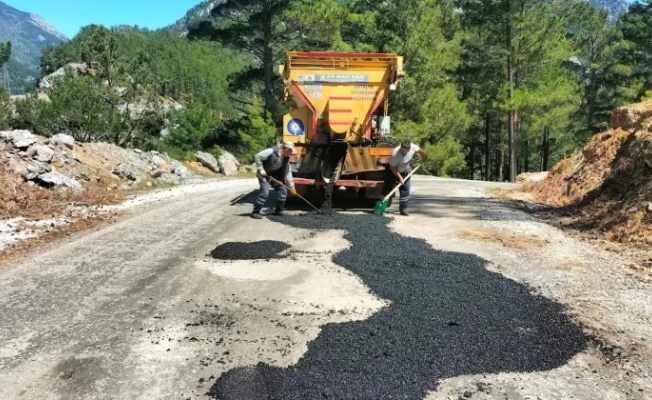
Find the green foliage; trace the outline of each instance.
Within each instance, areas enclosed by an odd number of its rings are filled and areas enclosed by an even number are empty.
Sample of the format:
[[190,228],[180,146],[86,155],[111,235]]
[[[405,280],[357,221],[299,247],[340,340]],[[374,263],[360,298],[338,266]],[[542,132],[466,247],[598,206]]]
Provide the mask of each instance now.
[[251,64],[234,81],[231,86],[236,103],[241,105],[240,111],[245,112],[252,104],[252,96],[263,95],[265,110],[277,118],[283,114],[279,113],[281,88],[276,84],[275,67],[282,62],[286,51],[299,48],[304,50],[313,49],[326,49],[333,43],[340,43],[339,21],[346,15],[346,11],[336,0],[271,0],[262,2],[257,0],[227,0],[214,6],[211,13],[215,18],[198,21],[189,27],[188,37],[195,40],[209,40],[219,42],[230,48],[250,55]]
[[220,136],[217,144],[221,147],[231,152],[239,159],[246,163],[251,163],[255,154],[265,148],[275,144],[278,133],[270,112],[265,111],[263,100],[259,97],[252,98],[252,105],[248,106],[247,113],[241,119],[233,121],[225,127],[227,132]]
[[463,172],[466,168],[466,164],[463,145],[453,136],[448,136],[441,141],[435,144],[427,144],[424,149],[428,156],[428,160],[424,164],[423,168],[431,174],[446,177],[452,177],[461,176]]
[[403,8],[400,17],[406,25],[405,31],[406,39],[402,45],[401,54],[409,61],[406,65],[406,76],[394,106],[397,113],[397,137],[407,137],[423,146],[436,143],[449,135],[460,137],[464,134],[472,121],[458,87],[451,79],[455,69],[460,64],[462,51],[461,37],[457,31],[458,22],[449,3],[437,0],[417,1],[412,0],[402,4]]
[[184,159],[188,159],[189,155],[198,149],[204,148],[204,143],[207,137],[212,134],[221,123],[218,117],[213,110],[205,106],[197,106],[175,112],[170,117],[170,123],[169,134],[165,136],[162,142],[169,155],[171,152],[177,155],[182,154]]
[[9,100],[9,96],[4,89],[0,85],[0,130],[6,129],[11,125],[9,125],[11,114],[11,110]]
[[459,137],[467,130],[473,120],[467,111],[465,103],[459,100],[459,93],[454,84],[447,84],[440,88],[432,89],[419,111],[419,120],[402,120],[398,122],[396,138],[400,140],[408,139],[414,142],[424,145],[428,143],[432,144],[436,143],[449,135]]
[[[92,25],[84,28],[70,41],[45,50],[41,63],[43,73],[51,73],[72,63],[84,62],[88,69],[86,74],[70,70],[45,91],[51,102],[37,100],[34,96],[17,103],[18,114],[14,120],[14,126],[27,128],[44,135],[67,131],[81,141],[105,140],[121,145],[136,145],[163,150],[171,154],[186,155],[208,144],[226,119],[235,114],[227,96],[229,75],[242,69],[245,64],[244,57],[226,49],[216,43],[192,42],[168,32],[151,32],[135,29],[108,29],[102,26]],[[160,132],[167,126],[169,135],[161,139]],[[174,109],[175,104],[183,106],[180,111]]]
[[620,59],[632,68],[631,83],[635,88],[636,99],[640,99],[646,91],[652,89],[652,1],[647,3],[637,2],[630,5],[628,13],[623,14],[618,22],[618,27],[621,31],[626,51],[621,55]]
[[[9,97],[7,93],[2,85],[0,85],[0,129],[7,128],[10,115],[9,102]],[[5,43],[0,43],[0,67],[2,67],[9,59],[11,55],[11,42],[7,42]]]

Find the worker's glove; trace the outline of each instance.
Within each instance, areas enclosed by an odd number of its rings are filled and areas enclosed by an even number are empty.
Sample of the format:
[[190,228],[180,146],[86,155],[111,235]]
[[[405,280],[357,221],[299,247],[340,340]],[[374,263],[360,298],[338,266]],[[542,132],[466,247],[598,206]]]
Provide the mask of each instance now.
[[261,170],[258,171],[259,175],[262,177],[267,177],[267,175],[266,171],[261,169]]
[[298,194],[298,193],[295,188],[293,188],[289,191],[289,195],[293,197],[297,196]]

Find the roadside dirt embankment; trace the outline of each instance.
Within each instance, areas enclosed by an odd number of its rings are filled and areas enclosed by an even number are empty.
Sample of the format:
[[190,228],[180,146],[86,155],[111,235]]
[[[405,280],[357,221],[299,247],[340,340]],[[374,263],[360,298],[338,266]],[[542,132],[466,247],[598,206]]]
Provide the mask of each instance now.
[[567,226],[599,235],[610,241],[646,247],[652,243],[652,99],[647,101],[618,108],[612,112],[609,131],[594,136],[584,148],[555,165],[546,178],[538,182],[530,184],[528,189],[536,200],[573,219]]

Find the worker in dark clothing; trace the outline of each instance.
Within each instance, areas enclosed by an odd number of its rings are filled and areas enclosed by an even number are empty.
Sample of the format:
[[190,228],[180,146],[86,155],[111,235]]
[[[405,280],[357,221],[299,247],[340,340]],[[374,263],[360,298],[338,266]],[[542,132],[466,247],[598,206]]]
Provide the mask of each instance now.
[[289,163],[289,157],[294,153],[294,144],[286,142],[280,148],[276,147],[266,149],[260,152],[255,155],[255,163],[257,170],[257,176],[260,186],[260,193],[254,205],[251,217],[258,219],[262,218],[260,212],[268,197],[270,188],[273,187],[276,192],[278,197],[274,215],[283,215],[283,211],[288,194],[287,189],[282,185],[270,179],[270,176],[279,181],[285,183],[291,190],[289,194],[294,197],[297,193],[294,184],[291,167]]
[[409,216],[407,209],[411,184],[411,179],[404,179],[412,170],[410,163],[416,154],[420,156],[422,160],[426,160],[428,155],[417,145],[406,140],[402,144],[394,148],[384,175],[384,185],[381,194],[384,198],[398,184],[402,185],[399,190],[400,197],[399,200],[399,210],[401,215]]

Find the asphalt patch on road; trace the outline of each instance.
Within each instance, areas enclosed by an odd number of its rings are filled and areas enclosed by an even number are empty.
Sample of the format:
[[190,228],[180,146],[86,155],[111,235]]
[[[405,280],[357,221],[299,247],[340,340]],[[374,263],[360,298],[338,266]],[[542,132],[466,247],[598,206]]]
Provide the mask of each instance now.
[[211,258],[223,260],[237,260],[278,259],[287,257],[287,255],[282,253],[291,247],[289,244],[279,241],[266,240],[254,242],[228,242],[218,246],[210,252]]
[[231,370],[218,378],[207,395],[220,399],[422,399],[444,379],[463,375],[545,371],[560,367],[586,348],[588,341],[581,329],[570,321],[561,305],[531,293],[527,287],[486,269],[487,261],[475,255],[435,250],[423,240],[400,236],[387,228],[388,218],[371,215],[285,216],[274,220],[293,227],[305,229],[346,229],[345,238],[354,245],[332,257],[334,262],[358,275],[376,296],[391,301],[389,306],[364,321],[326,324],[316,339],[309,343],[307,352],[294,366],[279,368],[264,364]]

